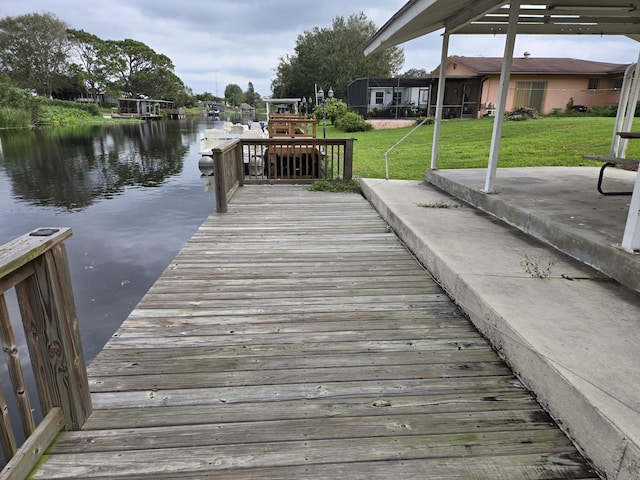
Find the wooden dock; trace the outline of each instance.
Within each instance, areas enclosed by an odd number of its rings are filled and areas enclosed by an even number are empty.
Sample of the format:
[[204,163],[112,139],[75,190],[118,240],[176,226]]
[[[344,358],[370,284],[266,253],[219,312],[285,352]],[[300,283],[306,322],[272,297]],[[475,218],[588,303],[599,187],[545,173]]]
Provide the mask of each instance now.
[[339,479],[598,479],[570,442],[365,200],[358,195],[309,192],[302,186],[259,185],[242,187],[229,204],[227,214],[211,214],[88,368],[94,410],[81,431],[62,433],[31,475],[35,479]]

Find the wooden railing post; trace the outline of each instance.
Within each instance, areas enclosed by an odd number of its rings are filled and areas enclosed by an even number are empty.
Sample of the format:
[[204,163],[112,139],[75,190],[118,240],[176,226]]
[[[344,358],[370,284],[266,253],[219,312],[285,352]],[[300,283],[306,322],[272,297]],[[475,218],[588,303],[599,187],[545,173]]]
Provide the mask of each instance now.
[[0,420],[2,423],[2,428],[0,428],[0,445],[4,454],[5,458],[11,458],[17,453],[17,446],[9,412],[9,411],[2,389],[0,389]]
[[223,159],[224,157],[223,150],[217,147],[212,149],[212,153],[214,173],[213,172],[215,187],[216,212],[220,213],[227,213],[227,195]]
[[[40,458],[52,440],[63,427],[69,430],[80,430],[92,410],[89,388],[64,241],[71,236],[71,228],[42,228],[0,246],[0,337],[17,406],[26,440],[18,449],[4,397],[0,390],[0,443],[8,462],[0,473],[0,478],[9,480],[24,478]],[[11,287],[15,290],[35,381],[44,418],[36,427],[11,321],[4,294]]]
[[343,172],[344,180],[351,180],[352,176],[353,160],[353,156],[354,138],[349,138],[351,139],[346,139],[344,155],[344,168]]
[[57,406],[63,409],[66,430],[79,430],[85,422],[92,409],[91,399],[88,384],[84,356],[82,348],[65,247],[61,242],[33,260],[34,274],[16,286],[16,290],[40,401],[44,414]]
[[36,428],[29,397],[26,386],[19,354],[9,314],[4,295],[0,295],[0,335],[7,363],[7,367],[12,385],[17,407],[20,414],[20,418],[23,430],[26,436],[31,435]]
[[236,176],[239,183],[239,187],[244,186],[244,148],[242,142],[238,141],[235,148],[235,155]]

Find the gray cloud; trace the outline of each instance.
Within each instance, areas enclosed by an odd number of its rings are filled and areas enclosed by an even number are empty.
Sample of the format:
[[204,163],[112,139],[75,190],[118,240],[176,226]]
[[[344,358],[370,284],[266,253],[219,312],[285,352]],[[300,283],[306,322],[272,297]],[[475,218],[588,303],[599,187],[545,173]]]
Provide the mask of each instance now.
[[[362,12],[379,27],[405,4],[405,0],[326,0],[322,2],[301,2],[290,0],[171,0],[110,0],[106,2],[85,2],[78,0],[20,0],[0,0],[0,12],[4,17],[33,13],[52,12],[73,28],[85,30],[104,39],[132,38],[144,42],[157,52],[168,56],[174,61],[176,74],[197,93],[207,91],[221,96],[227,84],[234,83],[244,88],[252,81],[257,92],[264,96],[270,95],[270,84],[280,57],[293,53],[298,35],[317,27],[330,27],[334,18]],[[539,57],[568,57],[619,63],[630,63],[638,60],[638,43],[623,37],[606,37],[568,36],[559,37],[523,36],[516,41],[516,56],[528,51]],[[437,32],[401,45],[406,59],[404,69],[423,68],[430,71],[440,63],[441,36]],[[452,36],[449,54],[472,56],[503,56],[504,36]]]

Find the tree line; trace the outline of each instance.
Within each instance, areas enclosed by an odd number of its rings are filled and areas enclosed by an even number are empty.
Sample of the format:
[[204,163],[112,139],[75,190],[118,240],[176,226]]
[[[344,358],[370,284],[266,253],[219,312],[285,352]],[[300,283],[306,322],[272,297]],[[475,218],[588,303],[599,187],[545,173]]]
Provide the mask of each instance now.
[[[173,101],[178,105],[193,105],[196,100],[212,101],[221,100],[206,92],[197,95],[174,73],[174,65],[170,58],[154,50],[142,42],[133,39],[105,40],[88,32],[73,29],[52,13],[34,14],[0,18],[0,76],[15,86],[49,98],[74,99],[89,94],[97,103],[101,95],[137,97],[143,96]],[[273,97],[315,98],[317,88],[332,88],[337,98],[346,98],[348,83],[359,77],[393,77],[398,75],[404,63],[404,51],[396,47],[365,57],[363,51],[364,46],[378,28],[361,12],[348,18],[336,17],[330,28],[316,27],[299,35],[293,53],[280,58],[271,85]],[[261,99],[250,81],[245,92],[237,84],[229,84],[225,90],[225,100],[232,105],[249,104],[256,107]],[[400,76],[406,76],[427,73],[413,69]]]
[[52,13],[30,14],[0,19],[0,71],[15,86],[49,98],[72,99],[90,94],[96,102],[102,94],[124,95],[136,98],[142,95],[174,101],[179,104],[184,104],[187,97],[193,95],[190,90],[174,72],[174,65],[167,56],[156,52],[144,43],[133,39],[117,40],[104,40],[88,32],[73,29]]
[[387,78],[397,76],[405,63],[404,51],[399,47],[390,48],[382,52],[367,56],[363,53],[364,47],[377,30],[376,24],[369,20],[362,11],[346,18],[339,16],[334,19],[330,28],[315,27],[298,36],[294,53],[280,58],[276,71],[276,76],[270,84],[274,97],[315,97],[316,87],[321,88],[326,92],[332,87],[336,98],[346,98],[348,84],[358,78]]

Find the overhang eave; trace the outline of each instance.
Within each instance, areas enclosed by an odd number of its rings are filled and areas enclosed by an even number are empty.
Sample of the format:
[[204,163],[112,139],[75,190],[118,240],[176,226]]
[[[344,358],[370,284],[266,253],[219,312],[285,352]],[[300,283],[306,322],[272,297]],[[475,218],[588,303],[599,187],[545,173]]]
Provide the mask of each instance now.
[[[452,34],[505,34],[511,6],[504,0],[411,0],[393,16],[370,40],[364,48],[365,55],[376,53],[439,30]],[[610,4],[603,4],[602,0],[530,0],[518,10],[517,35],[617,35],[628,36],[640,42],[640,0],[626,0],[622,3]]]
[[[628,36],[637,40],[640,38],[640,24],[626,25],[622,24],[610,25],[605,26],[596,24],[576,24],[572,23],[558,24],[518,23],[517,29],[518,35],[571,35]],[[486,34],[491,35],[506,34],[507,27],[506,23],[489,22],[485,23],[475,23],[469,24],[456,30],[455,34]]]

